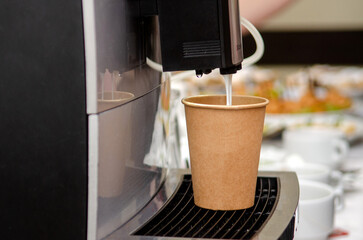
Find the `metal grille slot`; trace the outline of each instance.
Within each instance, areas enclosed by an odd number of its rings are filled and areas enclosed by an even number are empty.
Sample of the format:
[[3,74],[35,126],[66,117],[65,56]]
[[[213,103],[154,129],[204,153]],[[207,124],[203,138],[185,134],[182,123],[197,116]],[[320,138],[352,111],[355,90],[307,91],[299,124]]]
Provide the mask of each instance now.
[[228,211],[217,211],[200,208],[194,204],[191,175],[184,175],[183,181],[176,192],[166,205],[151,219],[146,224],[136,231],[133,235],[168,237],[203,238],[218,239],[250,239],[261,230],[263,225],[269,218],[273,212],[278,199],[278,183],[277,178],[267,177],[258,177],[256,189],[255,203],[253,207],[244,210]]
[[221,48],[219,39],[214,41],[208,41],[188,42],[184,42],[182,47],[183,49],[183,56],[186,58],[197,57],[216,56],[220,56],[221,54]]

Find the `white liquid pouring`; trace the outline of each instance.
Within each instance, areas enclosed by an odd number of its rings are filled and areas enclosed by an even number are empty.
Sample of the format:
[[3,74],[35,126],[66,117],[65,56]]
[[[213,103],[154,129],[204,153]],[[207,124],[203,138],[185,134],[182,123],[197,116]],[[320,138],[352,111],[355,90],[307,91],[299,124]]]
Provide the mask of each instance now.
[[225,81],[226,95],[226,105],[228,106],[232,105],[232,75],[223,75]]

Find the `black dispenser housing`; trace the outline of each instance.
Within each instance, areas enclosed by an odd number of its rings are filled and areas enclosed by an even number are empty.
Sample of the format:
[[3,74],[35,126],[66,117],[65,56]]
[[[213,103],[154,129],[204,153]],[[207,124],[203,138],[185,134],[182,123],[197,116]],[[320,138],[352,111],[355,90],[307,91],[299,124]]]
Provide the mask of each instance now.
[[159,17],[163,71],[196,70],[197,75],[204,73],[208,73],[215,68],[220,68],[221,74],[229,74],[234,73],[241,68],[241,63],[243,59],[238,0],[157,0],[157,9]]

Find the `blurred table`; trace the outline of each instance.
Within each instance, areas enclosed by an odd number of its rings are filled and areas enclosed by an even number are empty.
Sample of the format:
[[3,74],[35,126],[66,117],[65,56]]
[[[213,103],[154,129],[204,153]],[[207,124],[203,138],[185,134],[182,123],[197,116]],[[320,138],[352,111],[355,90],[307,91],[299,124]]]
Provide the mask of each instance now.
[[[353,175],[357,177],[353,184],[351,189],[345,189],[344,196],[345,204],[344,208],[336,213],[335,222],[336,230],[347,233],[347,235],[336,236],[329,238],[338,240],[342,239],[357,240],[363,240],[363,139],[361,139],[352,145],[344,167],[344,169],[349,172],[345,174],[348,175],[351,170]],[[361,96],[353,99],[356,104],[350,113],[357,117],[361,118],[363,123],[363,96]],[[269,66],[269,68],[276,70],[285,76],[297,70],[300,66]],[[276,140],[274,141],[264,141],[264,145],[270,145],[278,147],[281,147],[281,141]]]

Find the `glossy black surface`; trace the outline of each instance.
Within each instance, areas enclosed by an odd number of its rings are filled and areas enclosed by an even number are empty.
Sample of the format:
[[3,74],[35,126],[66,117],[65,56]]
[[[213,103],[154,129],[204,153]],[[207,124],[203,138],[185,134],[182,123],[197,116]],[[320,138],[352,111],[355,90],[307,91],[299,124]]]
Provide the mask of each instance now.
[[[209,73],[212,69],[221,68],[223,73],[234,73],[241,67],[242,57],[242,53],[241,49],[242,45],[239,28],[239,17],[238,4],[236,0],[225,1],[223,0],[198,0],[200,1],[188,0],[181,1],[176,0],[158,1],[158,11],[160,27],[160,31],[163,71],[196,70],[201,73]],[[234,30],[232,26],[238,26]]]

